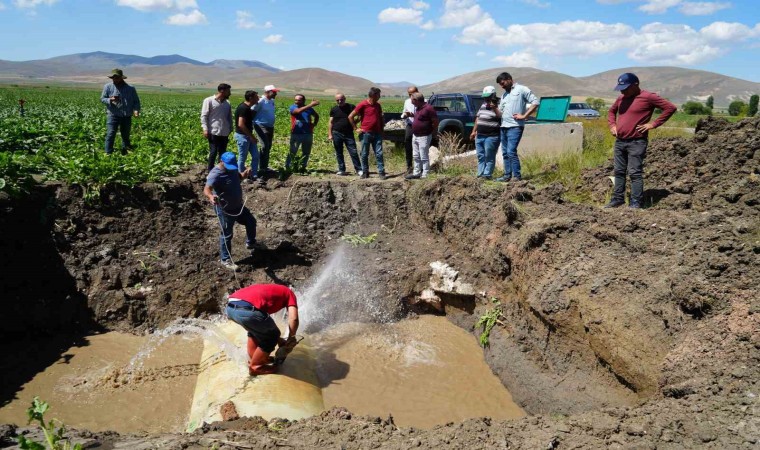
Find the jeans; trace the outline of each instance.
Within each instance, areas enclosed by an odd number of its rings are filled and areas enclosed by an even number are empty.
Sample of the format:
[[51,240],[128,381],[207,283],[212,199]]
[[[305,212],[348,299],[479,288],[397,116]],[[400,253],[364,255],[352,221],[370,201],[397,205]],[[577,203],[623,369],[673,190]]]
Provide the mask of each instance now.
[[[313,134],[309,133],[310,134],[291,134],[290,143],[290,151],[286,159],[286,170],[290,169],[292,163],[295,161],[296,163],[295,171],[305,172],[313,143]],[[299,147],[301,147],[301,153],[300,164],[298,164],[298,160],[295,158]]]
[[432,135],[422,136],[414,135],[412,140],[413,148],[414,175],[421,175],[421,177],[427,177],[429,170],[429,149],[432,142]]
[[261,145],[259,156],[258,176],[261,177],[265,174],[269,167],[269,162],[273,139],[274,128],[272,127],[261,126],[257,124],[254,124],[254,129],[259,138]]
[[407,171],[413,168],[413,143],[412,145],[413,134],[411,124],[407,124],[405,130],[405,135],[404,142]]
[[477,175],[479,177],[492,177],[495,166],[495,159],[500,140],[499,136],[485,136],[477,135],[475,141],[476,150],[478,162]]
[[115,116],[108,113],[106,122],[107,128],[105,142],[105,153],[110,154],[113,152],[116,133],[118,128],[119,129],[122,141],[122,151],[125,151],[126,149],[131,147],[130,137],[132,116],[123,117]]
[[267,353],[271,353],[274,349],[277,343],[281,333],[276,324],[269,314],[258,309],[244,309],[227,306],[226,311],[228,318],[234,322],[242,326],[247,332],[248,336],[254,339],[259,347]]
[[243,173],[245,169],[245,162],[249,153],[251,156],[251,177],[255,177],[258,168],[259,158],[259,154],[257,144],[251,141],[245,135],[235,132],[235,138],[238,148],[238,169],[240,173]]
[[357,173],[361,170],[361,163],[358,155],[356,143],[353,133],[349,135],[338,132],[333,130],[332,134],[333,136],[333,142],[339,171],[345,172],[346,168],[343,151],[343,144],[345,144],[346,149],[351,159],[354,168]]
[[625,197],[626,177],[626,170],[631,182],[630,204],[641,204],[643,199],[643,164],[646,153],[648,142],[646,138],[640,138],[638,139],[617,139],[614,146],[614,175],[615,181],[612,201],[616,201],[623,202]]
[[522,136],[525,127],[519,127],[500,128],[500,133],[502,154],[504,165],[504,175],[507,179],[513,177],[517,179],[521,179],[521,169],[519,157],[517,153],[518,146]]
[[232,245],[233,231],[233,227],[236,222],[243,224],[246,230],[246,245],[253,245],[256,241],[256,220],[248,208],[243,207],[239,215],[236,216],[223,213],[221,206],[217,205],[215,208],[222,230],[219,240],[220,244],[220,253],[222,261],[231,259],[230,252]]
[[220,136],[209,134],[208,138],[209,144],[209,151],[207,168],[209,172],[219,161],[222,154],[226,151],[229,139],[229,136]]
[[378,173],[383,174],[385,173],[384,166],[382,142],[382,133],[377,133],[363,132],[361,135],[362,150],[361,155],[361,164],[363,173],[368,174],[369,172],[369,149],[371,144],[376,158]]

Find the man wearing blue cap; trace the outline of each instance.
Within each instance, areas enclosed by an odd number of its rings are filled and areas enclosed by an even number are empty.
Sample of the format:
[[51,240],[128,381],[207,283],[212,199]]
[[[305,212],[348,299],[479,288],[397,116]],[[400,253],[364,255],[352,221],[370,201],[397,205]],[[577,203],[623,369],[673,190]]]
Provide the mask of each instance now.
[[204,193],[215,208],[221,229],[220,240],[221,265],[229,269],[237,271],[238,267],[233,261],[230,254],[233,234],[233,227],[235,222],[243,224],[246,229],[246,248],[252,251],[255,247],[256,237],[256,220],[244,203],[242,196],[241,180],[247,178],[251,172],[251,166],[240,174],[235,154],[231,152],[226,152],[222,154],[220,163],[213,167],[207,177]]
[[[608,122],[611,133],[616,137],[614,149],[614,168],[615,184],[612,199],[604,208],[615,208],[625,204],[626,170],[631,181],[630,208],[639,209],[643,202],[643,164],[648,144],[648,131],[661,125],[669,119],[677,109],[675,105],[652,92],[640,90],[638,77],[632,73],[624,73],[619,77],[615,90],[620,91],[622,95],[618,97],[608,111]],[[650,122],[655,108],[660,108],[662,112],[655,121]]]

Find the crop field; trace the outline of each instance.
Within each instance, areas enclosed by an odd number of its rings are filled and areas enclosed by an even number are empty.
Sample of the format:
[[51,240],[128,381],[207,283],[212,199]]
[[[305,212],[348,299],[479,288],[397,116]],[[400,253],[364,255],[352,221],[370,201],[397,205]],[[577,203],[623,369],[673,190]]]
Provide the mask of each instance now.
[[[176,173],[185,166],[205,162],[208,152],[208,144],[202,136],[199,117],[202,99],[213,93],[185,93],[138,91],[142,105],[141,117],[133,119],[131,140],[133,148],[127,155],[104,153],[105,123],[105,107],[99,100],[101,89],[26,87],[0,86],[0,189],[14,196],[26,192],[33,180],[58,180],[81,185],[86,198],[94,200],[99,197],[100,188],[110,183],[132,186],[145,181],[156,181]],[[321,104],[315,108],[320,116],[308,169],[317,173],[336,170],[334,150],[327,138],[327,125],[334,98],[319,98]],[[289,117],[286,111],[292,103],[292,95],[278,96],[275,135],[270,166],[282,168],[289,149]],[[383,99],[384,109],[389,112],[401,111],[402,100]],[[242,101],[243,90],[234,90],[230,100],[233,108]],[[25,99],[25,116],[19,114],[18,99]],[[228,150],[237,151],[232,135]],[[121,138],[117,136],[115,148],[119,148]],[[353,104],[361,99],[348,99]]]

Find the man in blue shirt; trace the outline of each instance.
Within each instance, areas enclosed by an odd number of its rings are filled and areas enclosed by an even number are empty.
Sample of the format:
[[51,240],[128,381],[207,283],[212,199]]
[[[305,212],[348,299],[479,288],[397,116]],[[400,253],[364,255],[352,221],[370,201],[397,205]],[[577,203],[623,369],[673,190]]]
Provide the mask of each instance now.
[[511,75],[506,72],[502,72],[497,77],[496,81],[505,91],[500,100],[499,107],[501,113],[500,139],[504,166],[504,175],[495,180],[505,182],[512,179],[516,181],[521,180],[521,168],[517,149],[522,136],[525,125],[525,119],[529,116],[538,108],[540,101],[527,87],[514,82]]
[[210,170],[203,192],[215,208],[221,229],[220,244],[221,264],[225,267],[236,271],[238,267],[233,261],[230,255],[233,235],[233,227],[235,222],[243,224],[246,229],[246,249],[254,250],[256,242],[256,220],[244,203],[242,193],[241,180],[247,178],[251,172],[250,167],[241,174],[238,170],[238,165],[235,154],[231,152],[226,152],[220,157],[221,161]]
[[290,152],[286,160],[286,170],[290,170],[292,163],[296,156],[299,147],[301,147],[302,155],[300,161],[300,165],[297,161],[295,171],[303,173],[306,169],[313,142],[313,131],[319,120],[319,115],[312,107],[319,105],[319,100],[314,100],[306,106],[304,94],[297,94],[294,98],[295,103],[289,107],[291,122]]
[[130,136],[131,130],[131,121],[132,117],[139,117],[141,107],[139,98],[135,89],[124,81],[127,77],[123,73],[122,69],[113,69],[112,73],[109,77],[113,81],[104,86],[101,96],[101,102],[106,105],[107,121],[106,120],[107,130],[105,144],[105,152],[110,155],[112,153],[117,129],[119,129],[122,140],[122,146],[121,151],[124,155],[127,150],[131,148]]
[[269,173],[275,172],[268,167],[272,145],[275,122],[275,100],[279,90],[273,85],[266,85],[264,88],[264,94],[257,103],[252,108],[255,114],[254,129],[261,142],[259,154],[259,165],[257,171],[258,180],[260,184],[265,184],[266,180],[264,176]]

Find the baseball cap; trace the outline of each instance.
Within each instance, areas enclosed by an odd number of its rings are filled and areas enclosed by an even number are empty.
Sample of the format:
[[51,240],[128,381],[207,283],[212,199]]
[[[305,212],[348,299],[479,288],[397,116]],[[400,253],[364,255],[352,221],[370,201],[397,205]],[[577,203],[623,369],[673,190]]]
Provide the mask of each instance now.
[[271,91],[278,92],[281,90],[272,85],[267,85],[264,87],[264,91]]
[[484,86],[482,93],[482,97],[485,98],[492,96],[496,91],[495,87],[491,86],[486,86],[485,88]]
[[639,83],[639,79],[635,74],[631,73],[624,73],[618,77],[617,84],[614,90],[621,91],[626,89],[633,84]]
[[224,152],[220,158],[224,165],[226,169],[238,171],[238,167],[235,153],[229,152]]

